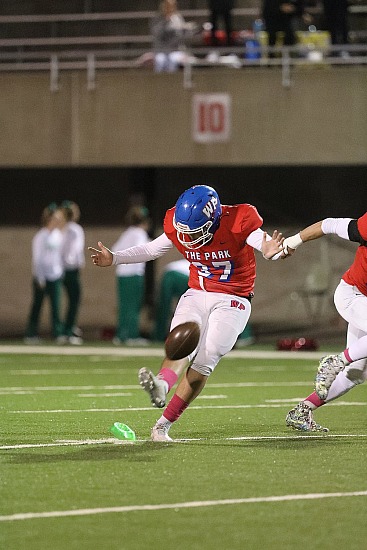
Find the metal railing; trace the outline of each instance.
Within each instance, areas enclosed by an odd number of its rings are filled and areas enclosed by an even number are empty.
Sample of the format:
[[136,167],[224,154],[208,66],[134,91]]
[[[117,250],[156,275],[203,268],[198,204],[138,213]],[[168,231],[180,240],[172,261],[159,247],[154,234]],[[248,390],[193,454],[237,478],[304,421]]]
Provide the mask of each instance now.
[[[142,11],[112,12],[86,13],[50,14],[14,15],[8,15],[0,16],[0,24],[23,23],[44,23],[73,22],[78,21],[83,22],[92,21],[121,20],[144,19],[150,19],[156,15],[157,11]],[[189,10],[180,10],[181,15],[185,18],[194,18],[209,17],[210,13],[209,9],[193,9]],[[232,12],[233,17],[245,16],[256,17],[260,14],[260,10],[256,8],[234,8]]]
[[[210,55],[203,58],[188,58],[183,67],[184,77],[184,86],[188,88],[193,86],[193,69],[203,67],[226,67],[236,69],[251,67],[278,67],[281,71],[282,86],[289,88],[292,84],[292,68],[300,67],[309,68],[317,68],[330,66],[367,66],[367,45],[363,44],[320,47],[308,47],[302,44],[298,44],[294,46],[272,47],[251,47],[251,58],[246,57],[246,47],[239,49],[238,55],[228,54],[225,50],[216,52],[214,56]],[[203,49],[195,49],[195,54],[205,53]]]
[[[58,91],[60,72],[70,70],[86,70],[87,89],[94,90],[96,83],[96,71],[103,69],[127,69],[143,66],[142,59],[152,56],[153,39],[151,35],[117,35],[21,38],[0,38],[0,72],[50,71],[50,90]],[[244,44],[229,49],[198,46],[191,45],[186,48],[183,66],[184,86],[189,87],[193,85],[192,77],[194,69],[204,67],[219,67],[238,68],[279,66],[282,71],[282,82],[284,86],[291,86],[291,68],[298,66],[341,65],[367,65],[367,45],[359,44],[319,48],[310,46],[309,51],[303,44],[292,47],[272,48],[261,46],[252,50],[249,57],[244,40]],[[156,11],[136,11],[130,12],[36,15],[22,15],[0,16],[0,24],[23,23],[50,23],[80,21],[92,21],[150,19],[155,15]],[[246,16],[255,18],[260,14],[257,8],[240,8],[233,11],[234,16]],[[196,10],[181,11],[184,18],[209,17],[209,10]],[[350,6],[350,13],[367,13],[367,6]]]
[[[291,47],[278,47],[274,48],[266,47],[251,48],[251,58],[247,57],[245,46],[233,48],[221,48],[214,50],[210,47],[186,48],[182,65],[184,88],[193,87],[193,74],[196,69],[212,67],[232,69],[238,69],[250,67],[279,67],[281,71],[282,84],[286,87],[291,86],[291,71],[293,67],[348,66],[367,66],[367,45],[329,46],[325,48],[308,48],[304,44]],[[96,74],[98,70],[139,68],[143,71],[141,60],[149,53],[151,57],[151,71],[153,64],[153,53],[146,49],[107,49],[98,51],[90,50],[51,51],[9,52],[0,52],[0,72],[48,71],[50,75],[50,89],[56,92],[59,88],[60,72],[74,70],[86,71],[86,85],[88,90],[94,90],[96,86]]]

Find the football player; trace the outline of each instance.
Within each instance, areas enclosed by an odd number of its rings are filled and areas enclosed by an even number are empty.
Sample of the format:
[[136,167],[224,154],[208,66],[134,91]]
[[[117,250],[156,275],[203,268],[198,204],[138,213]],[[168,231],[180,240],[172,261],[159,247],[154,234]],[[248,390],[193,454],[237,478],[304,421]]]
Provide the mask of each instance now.
[[367,377],[367,276],[367,213],[357,219],[345,218],[327,218],[307,227],[295,235],[284,240],[284,255],[292,254],[302,243],[319,238],[327,234],[335,234],[341,238],[359,243],[353,263],[342,276],[341,280],[334,293],[334,303],[338,312],[347,323],[347,348],[340,354],[326,356],[320,361],[315,381],[315,391],[298,404],[295,408],[289,411],[286,417],[286,425],[301,431],[310,432],[318,431],[327,432],[328,429],[317,424],[313,418],[313,411],[319,407],[343,395],[357,385],[363,383]]
[[207,185],[197,185],[186,190],[178,199],[175,206],[167,211],[164,220],[164,233],[149,243],[113,253],[100,242],[98,250],[93,248],[91,257],[94,264],[102,267],[124,263],[145,262],[161,256],[174,246],[190,264],[188,289],[179,300],[171,324],[171,330],[178,325],[189,321],[196,322],[200,328],[200,338],[197,348],[188,358],[172,361],[166,357],[157,376],[143,367],[139,372],[139,382],[148,393],[153,405],[164,408],[167,394],[183,371],[189,365],[165,411],[153,428],[151,436],[153,441],[172,441],[168,434],[170,427],[181,415],[188,406],[201,392],[220,359],[230,351],[245,328],[250,316],[256,273],[255,249],[261,252],[265,259],[277,258],[283,255],[282,244],[284,240],[281,233],[275,230],[270,238],[261,228],[263,221],[255,207],[249,204],[222,205],[216,191]]

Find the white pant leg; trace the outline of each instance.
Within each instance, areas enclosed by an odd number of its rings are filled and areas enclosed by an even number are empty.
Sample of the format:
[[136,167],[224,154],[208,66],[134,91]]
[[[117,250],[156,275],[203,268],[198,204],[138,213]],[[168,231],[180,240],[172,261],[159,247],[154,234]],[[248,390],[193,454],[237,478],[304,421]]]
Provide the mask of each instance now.
[[177,71],[179,67],[179,65],[184,63],[184,53],[180,51],[173,51],[168,54],[168,71],[171,72]]
[[155,54],[154,61],[154,66],[155,72],[162,72],[167,70],[168,60],[167,54],[163,53],[164,52],[159,52]]
[[225,294],[207,292],[189,289],[181,298],[177,306],[171,325],[171,330],[179,324],[189,321],[195,321],[199,323],[201,331],[200,340],[196,351],[191,357],[192,361],[191,368],[207,376],[211,374],[221,358],[229,352],[235,344],[239,335],[243,332],[251,313],[251,304],[247,299]]
[[[342,280],[338,286],[334,294],[334,301],[337,311],[348,322],[347,335],[347,348],[358,343],[361,338],[367,336],[367,297],[361,293],[357,288],[347,284]],[[367,378],[367,359],[355,361],[345,368],[342,372],[338,374],[328,393],[327,402],[334,400],[347,392],[355,386],[364,382]]]
[[154,64],[155,72],[174,72],[178,70],[180,64],[182,64],[184,60],[184,56],[183,52],[177,51],[171,52],[156,52],[154,59]]

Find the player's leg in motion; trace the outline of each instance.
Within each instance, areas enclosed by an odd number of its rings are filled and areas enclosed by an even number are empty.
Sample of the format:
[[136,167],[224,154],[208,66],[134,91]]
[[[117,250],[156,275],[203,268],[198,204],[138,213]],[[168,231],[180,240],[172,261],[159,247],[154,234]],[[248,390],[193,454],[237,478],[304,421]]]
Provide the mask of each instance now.
[[317,408],[334,400],[340,397],[357,385],[363,383],[367,378],[367,361],[363,359],[358,361],[353,362],[337,375],[334,381],[329,388],[326,400],[321,399],[315,391],[303,400],[297,406],[290,410],[286,416],[286,425],[301,431],[312,432],[317,431],[325,432],[330,431],[313,420],[313,413]]
[[317,408],[342,396],[358,384],[363,383],[367,378],[367,298],[353,287],[341,281],[334,294],[334,303],[339,314],[348,322],[347,337],[347,348],[341,353],[323,358],[320,362],[315,382],[315,391],[287,414],[286,419],[286,424],[296,429],[304,431],[325,431],[325,429],[314,421],[312,415]]
[[286,414],[286,425],[299,431],[312,432],[329,432],[328,428],[322,426],[316,422],[313,417],[313,412],[320,407],[340,397],[357,385],[363,383],[367,378],[367,364],[366,360],[354,361],[350,366],[347,365],[344,370],[339,373],[329,388],[327,398],[323,401],[315,391]]
[[[148,369],[144,367],[139,370],[138,375],[139,382],[142,387],[148,394],[154,407],[163,408],[166,404],[166,397],[168,393],[180,377],[189,363],[190,358],[185,358],[173,361],[166,357],[163,362],[159,372],[156,376]],[[202,301],[202,297],[196,292],[191,291],[183,295],[178,302],[170,327],[170,332],[177,326],[188,321],[196,320],[200,325],[200,311]]]
[[328,395],[329,389],[339,373],[345,368],[346,364],[350,363],[350,359],[347,363],[342,357],[343,354],[336,354],[323,357],[320,361],[315,380],[315,390],[320,399],[325,400]]
[[[251,309],[251,304],[244,299],[245,308],[237,308],[230,296],[226,295],[220,298],[206,295],[205,299],[209,313],[207,321],[202,323],[202,332],[197,354],[179,384],[174,395],[168,404],[163,414],[152,429],[151,435],[152,441],[172,441],[168,433],[173,423],[177,421],[189,405],[202,391],[210,374],[211,374],[221,358],[229,352],[235,344],[238,336],[244,329],[250,315]],[[217,301],[218,308],[211,308],[208,303],[210,300]]]
[[339,382],[345,379],[344,387],[341,387],[341,394],[351,389],[348,385],[348,378],[352,384],[351,387],[364,381],[365,359],[367,356],[367,334],[353,325],[349,325],[347,338],[348,342],[352,342],[342,353],[325,357],[320,362],[315,381],[315,390],[320,399],[326,400],[330,395],[331,388],[342,372],[346,369],[347,371],[344,377],[340,377]]
[[326,402],[319,398],[315,392],[314,392],[287,413],[286,418],[286,425],[296,430],[308,432],[328,432],[329,429],[315,422],[313,418],[313,410],[323,405]]
[[143,389],[148,393],[153,406],[160,408],[164,407],[166,403],[166,397],[171,388],[175,385],[180,376],[189,363],[188,358],[172,361],[165,357],[160,370],[156,377],[152,371],[144,367],[139,370],[138,374],[139,382]]
[[177,388],[175,393],[165,409],[164,413],[152,429],[151,436],[152,440],[157,442],[172,441],[171,437],[168,434],[170,428],[173,423],[179,419],[182,414],[193,400],[198,396],[204,387],[208,377],[190,368],[187,371],[181,380]]
[[328,431],[328,429],[316,423],[313,418],[313,411],[323,405],[335,400],[349,391],[355,386],[364,382],[367,378],[367,361],[363,358],[353,361],[352,357],[362,357],[367,354],[367,335],[360,336],[363,332],[349,324],[347,338],[348,342],[354,342],[345,350],[341,354],[329,357],[337,357],[339,362],[343,364],[343,369],[336,375],[329,388],[325,399],[321,399],[317,391],[315,391],[304,400],[299,403],[296,407],[289,411],[286,417],[286,424],[295,429],[308,432],[317,431]]

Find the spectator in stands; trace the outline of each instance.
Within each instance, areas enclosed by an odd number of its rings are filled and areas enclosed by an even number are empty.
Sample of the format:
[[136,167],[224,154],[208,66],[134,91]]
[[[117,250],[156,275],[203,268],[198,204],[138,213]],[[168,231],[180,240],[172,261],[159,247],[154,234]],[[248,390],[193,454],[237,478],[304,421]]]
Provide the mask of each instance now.
[[330,33],[332,45],[348,44],[348,0],[323,0],[324,10],[325,27]]
[[208,5],[210,12],[210,19],[212,27],[211,30],[211,42],[213,46],[217,46],[219,42],[217,36],[218,27],[218,23],[219,19],[223,19],[226,36],[226,43],[229,47],[233,43],[232,36],[232,32],[233,28],[232,23],[232,10],[234,6],[234,0],[208,0]]
[[84,231],[79,223],[80,215],[80,207],[74,202],[66,200],[61,205],[67,222],[64,231],[63,258],[64,274],[63,283],[66,293],[68,302],[65,322],[64,322],[62,336],[58,339],[61,344],[62,340],[73,345],[78,345],[83,343],[81,336],[81,330],[76,324],[81,298],[81,291],[80,270],[84,267],[85,263],[84,246],[85,248],[85,236]]
[[165,267],[159,286],[159,290],[157,302],[157,308],[155,332],[154,339],[160,341],[164,341],[169,332],[169,327],[173,314],[174,310],[179,298],[184,294],[188,288],[189,269],[190,263],[185,259],[181,259],[175,261],[169,262]]
[[151,28],[153,36],[154,48],[154,67],[156,72],[173,72],[177,70],[179,66],[183,61],[184,55],[182,48],[185,29],[185,23],[184,19],[178,10],[176,0],[162,0],[159,5],[159,11],[152,21]]
[[32,242],[32,283],[33,299],[24,340],[26,344],[36,343],[40,341],[38,330],[39,330],[39,321],[43,303],[46,296],[50,298],[51,312],[52,335],[56,340],[61,335],[60,310],[60,303],[62,287],[63,267],[62,257],[63,237],[62,230],[66,222],[62,209],[58,208],[55,203],[52,203],[43,210],[41,218],[42,227],[34,236]]
[[286,1],[282,0],[263,0],[262,7],[262,18],[264,19],[266,30],[268,34],[269,44],[270,47],[275,47],[278,32],[282,32],[284,35],[283,45],[287,46],[292,46],[296,43],[295,32],[299,19],[305,17],[304,0],[290,0]]
[[[117,345],[121,343],[125,343],[129,345],[140,345],[146,343],[140,337],[140,313],[143,302],[145,286],[145,262],[130,264],[121,264],[116,267],[117,297],[117,303],[118,315],[116,333],[112,343]],[[113,246],[111,250],[119,250],[146,244],[149,240],[148,231],[150,223],[148,210],[142,206],[133,206],[128,211],[125,218],[125,228],[120,237]]]

